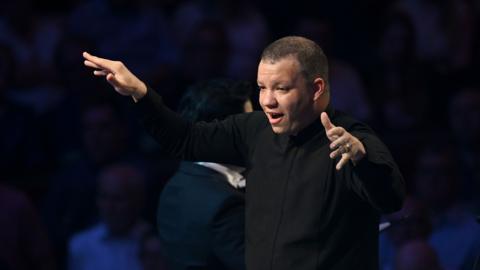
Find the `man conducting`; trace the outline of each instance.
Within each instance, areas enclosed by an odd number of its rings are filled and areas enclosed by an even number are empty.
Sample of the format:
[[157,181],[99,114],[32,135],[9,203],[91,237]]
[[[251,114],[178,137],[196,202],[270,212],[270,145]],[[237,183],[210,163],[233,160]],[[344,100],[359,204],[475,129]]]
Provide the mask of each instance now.
[[198,160],[240,165],[248,168],[247,176],[245,246],[247,270],[282,269],[323,269],[327,270],[348,269],[378,269],[378,224],[380,214],[392,212],[401,208],[405,192],[403,178],[389,151],[369,127],[334,109],[330,103],[327,60],[321,48],[314,42],[302,37],[285,37],[273,42],[263,51],[258,68],[257,81],[259,89],[259,101],[263,111],[234,115],[222,121],[192,124],[185,121],[163,105],[161,97],[129,71],[121,62],[104,59],[84,53],[85,65],[95,69],[94,74],[105,77],[118,93],[132,97],[136,103],[135,108],[140,114],[143,125],[167,153],[186,160]]

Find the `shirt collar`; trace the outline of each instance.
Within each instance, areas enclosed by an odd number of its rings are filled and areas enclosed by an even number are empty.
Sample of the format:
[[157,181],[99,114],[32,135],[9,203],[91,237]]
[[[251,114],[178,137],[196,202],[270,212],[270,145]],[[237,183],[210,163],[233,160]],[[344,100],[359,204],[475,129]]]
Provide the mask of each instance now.
[[206,162],[197,162],[197,164],[202,166],[207,167],[220,173],[225,176],[229,184],[233,187],[237,189],[241,188],[245,188],[246,184],[246,180],[244,176],[241,174],[245,169],[245,168],[232,165],[228,165],[216,163]]

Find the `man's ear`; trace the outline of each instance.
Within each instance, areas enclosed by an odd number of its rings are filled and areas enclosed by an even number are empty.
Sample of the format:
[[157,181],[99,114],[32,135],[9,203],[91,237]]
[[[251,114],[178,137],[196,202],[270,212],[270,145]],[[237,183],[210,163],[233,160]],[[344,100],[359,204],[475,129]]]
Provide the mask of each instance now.
[[316,101],[322,97],[326,92],[326,85],[327,87],[325,80],[319,77],[316,77],[313,83],[314,96],[314,101]]

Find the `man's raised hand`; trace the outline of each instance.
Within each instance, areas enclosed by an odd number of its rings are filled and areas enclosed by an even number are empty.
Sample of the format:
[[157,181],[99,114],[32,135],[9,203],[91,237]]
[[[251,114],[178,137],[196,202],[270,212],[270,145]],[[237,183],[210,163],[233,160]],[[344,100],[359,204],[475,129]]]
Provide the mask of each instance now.
[[326,112],[322,112],[321,117],[321,121],[325,129],[327,138],[330,140],[330,148],[332,151],[330,154],[330,158],[334,159],[339,156],[341,156],[340,161],[336,164],[336,169],[339,170],[351,159],[354,164],[360,160],[366,155],[366,151],[364,145],[355,137],[348,132],[342,127],[338,127],[332,124]]
[[146,85],[133,74],[127,68],[122,62],[118,61],[114,61],[94,56],[86,52],[83,53],[84,61],[84,65],[95,69],[93,73],[96,76],[103,76],[106,78],[107,82],[111,84],[118,93],[125,96],[132,96],[136,102],[137,101],[146,95],[147,89]]

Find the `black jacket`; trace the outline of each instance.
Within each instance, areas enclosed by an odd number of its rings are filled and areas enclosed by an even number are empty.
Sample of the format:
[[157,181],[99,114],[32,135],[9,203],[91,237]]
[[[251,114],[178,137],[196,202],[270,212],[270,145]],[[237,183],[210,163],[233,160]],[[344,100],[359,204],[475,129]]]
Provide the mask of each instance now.
[[213,270],[230,269],[241,270],[245,269],[244,252],[244,221],[245,213],[244,194],[230,186],[225,176],[209,168],[188,162],[182,162],[176,174],[171,178],[162,191],[159,202],[157,221],[159,234],[170,270]]

